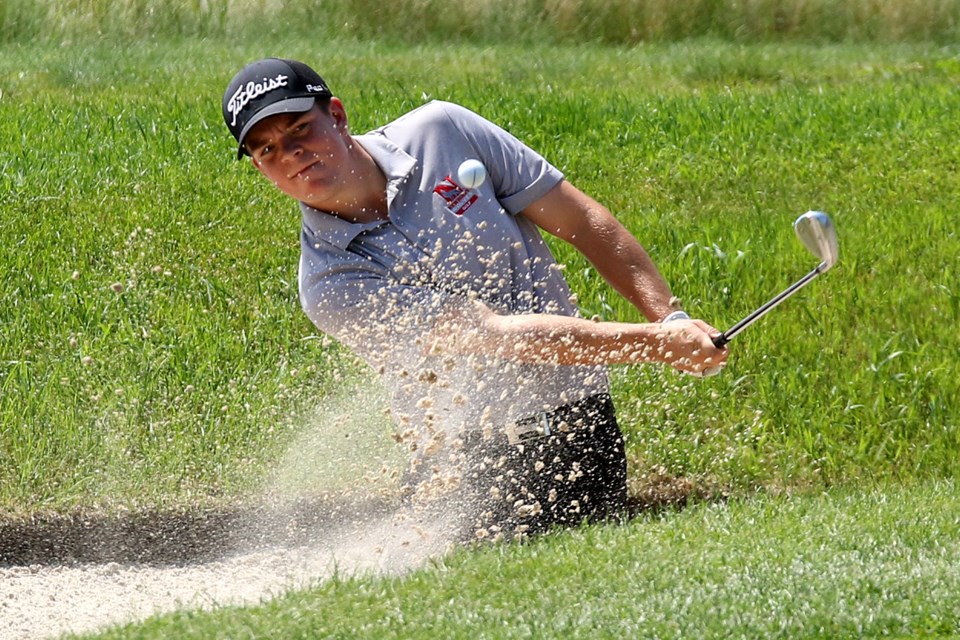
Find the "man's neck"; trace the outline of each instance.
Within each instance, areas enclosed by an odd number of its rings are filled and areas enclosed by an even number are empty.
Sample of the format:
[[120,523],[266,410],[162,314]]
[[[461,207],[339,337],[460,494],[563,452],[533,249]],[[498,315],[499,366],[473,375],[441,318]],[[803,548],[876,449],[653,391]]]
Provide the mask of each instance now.
[[333,215],[349,222],[356,223],[366,223],[384,220],[388,218],[386,203],[384,198],[383,206],[363,207],[354,210],[352,207],[349,211],[337,212],[329,212]]
[[358,144],[354,143],[354,169],[352,173],[351,188],[339,201],[332,205],[306,203],[352,223],[365,223],[388,219],[388,209],[386,193],[387,178],[381,169],[366,150]]

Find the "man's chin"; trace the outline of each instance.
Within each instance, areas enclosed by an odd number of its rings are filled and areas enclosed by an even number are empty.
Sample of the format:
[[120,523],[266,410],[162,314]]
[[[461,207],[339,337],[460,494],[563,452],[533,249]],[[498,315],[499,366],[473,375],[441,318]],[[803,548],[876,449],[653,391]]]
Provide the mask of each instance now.
[[323,185],[318,181],[311,180],[304,184],[299,184],[297,189],[291,189],[287,193],[296,199],[318,209],[325,208],[314,203],[329,203],[331,199],[331,191],[327,185]]

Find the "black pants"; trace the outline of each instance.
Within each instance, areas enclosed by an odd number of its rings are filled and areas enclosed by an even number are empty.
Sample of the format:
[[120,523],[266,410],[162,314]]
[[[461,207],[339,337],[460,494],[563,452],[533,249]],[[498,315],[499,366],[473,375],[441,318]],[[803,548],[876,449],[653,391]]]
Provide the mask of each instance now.
[[585,519],[596,520],[623,512],[627,500],[626,467],[623,438],[618,426],[611,397],[606,393],[558,408],[546,415],[531,418],[529,424],[543,423],[539,432],[512,444],[501,433],[486,439],[478,434],[469,434],[464,443],[465,470],[461,492],[465,528],[464,537],[483,538],[513,537],[542,532],[554,525],[576,525]]

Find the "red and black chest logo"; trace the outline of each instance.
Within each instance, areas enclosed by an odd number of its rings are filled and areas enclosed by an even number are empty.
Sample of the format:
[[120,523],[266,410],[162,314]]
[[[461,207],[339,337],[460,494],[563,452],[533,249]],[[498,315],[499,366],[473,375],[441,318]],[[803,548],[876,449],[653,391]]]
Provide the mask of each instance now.
[[462,216],[478,200],[478,194],[459,185],[452,177],[448,175],[439,183],[435,187],[433,192],[441,197],[445,201],[447,210],[458,216]]

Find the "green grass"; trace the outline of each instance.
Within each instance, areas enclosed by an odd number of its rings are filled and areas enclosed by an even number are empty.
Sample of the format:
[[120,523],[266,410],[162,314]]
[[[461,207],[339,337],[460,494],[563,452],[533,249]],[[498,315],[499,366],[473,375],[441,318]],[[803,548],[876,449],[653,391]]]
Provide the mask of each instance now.
[[0,8],[0,43],[87,41],[101,38],[138,44],[145,38],[186,36],[260,40],[267,34],[289,38],[331,37],[388,39],[397,42],[448,42],[453,39],[490,43],[550,43],[591,41],[623,44],[668,41],[707,36],[742,42],[773,41],[842,42],[956,41],[960,19],[960,0],[731,0],[561,0],[349,0],[149,0],[7,0]]
[[[960,349],[956,257],[960,252],[954,219],[960,125],[953,108],[960,67],[956,49],[928,46],[740,46],[710,41],[628,49],[595,47],[489,48],[262,42],[248,46],[188,40],[145,44],[120,56],[112,46],[9,46],[0,64],[0,206],[0,265],[0,504],[6,512],[237,499],[260,487],[285,451],[313,426],[315,406],[337,388],[370,384],[366,370],[315,331],[298,308],[296,290],[297,210],[244,163],[236,163],[218,111],[221,87],[245,61],[275,52],[316,63],[348,106],[354,131],[364,131],[433,97],[458,101],[509,128],[564,169],[576,184],[605,203],[641,238],[690,311],[725,328],[814,266],[789,227],[798,214],[813,208],[830,211],[840,234],[839,266],[736,340],[725,375],[701,382],[651,367],[615,370],[614,383],[637,490],[678,478],[710,492],[955,476],[960,458],[956,354]],[[630,321],[638,315],[604,286],[578,255],[553,243],[586,313]],[[380,417],[370,423],[370,440],[384,436],[390,427]]]
[[903,488],[884,487],[865,492],[835,491],[824,495],[789,498],[762,497],[725,504],[702,504],[685,510],[638,518],[624,526],[596,526],[552,535],[530,543],[459,552],[402,578],[344,577],[249,608],[225,607],[209,613],[179,612],[89,637],[106,638],[611,638],[793,638],[956,637],[960,629],[960,502],[953,482]]
[[[296,300],[298,212],[247,165],[236,163],[218,109],[222,86],[248,60],[277,53],[314,63],[346,103],[354,131],[364,131],[432,98],[458,101],[508,128],[560,165],[573,182],[609,206],[642,240],[690,311],[725,328],[814,266],[789,226],[806,209],[826,209],[838,227],[842,257],[837,267],[737,339],[725,374],[702,382],[650,367],[616,369],[613,390],[626,434],[634,492],[733,494],[734,500],[642,517],[625,526],[587,527],[523,545],[460,552],[404,579],[342,578],[254,609],[178,614],[114,632],[107,637],[318,637],[517,637],[565,637],[596,628],[596,637],[909,637],[957,634],[960,439],[957,354],[960,350],[955,196],[958,192],[960,48],[930,44],[748,45],[712,40],[618,48],[595,45],[417,46],[263,36],[259,40],[148,39],[132,47],[110,39],[84,44],[6,44],[0,63],[0,476],[0,519],[47,510],[204,505],[242,499],[267,487],[321,489],[344,486],[395,457],[370,372],[309,325]],[[585,312],[613,319],[638,319],[570,249],[553,243]]]

